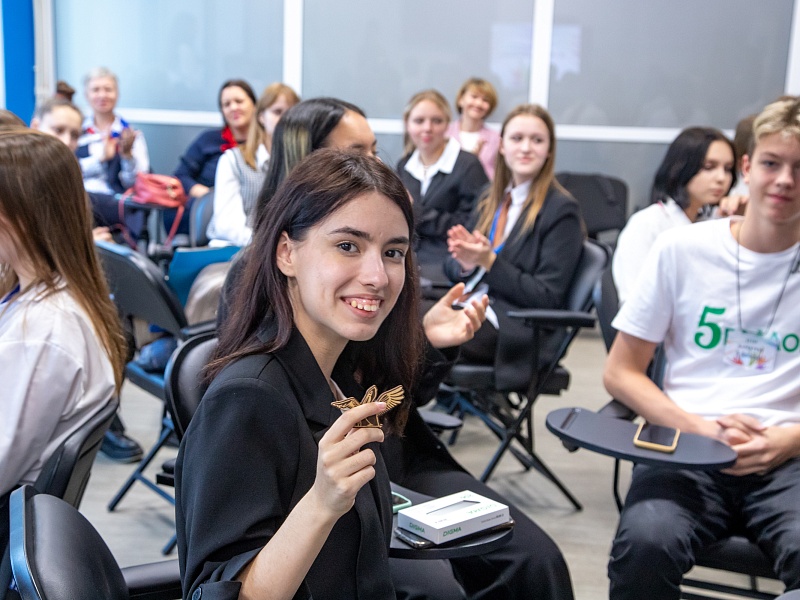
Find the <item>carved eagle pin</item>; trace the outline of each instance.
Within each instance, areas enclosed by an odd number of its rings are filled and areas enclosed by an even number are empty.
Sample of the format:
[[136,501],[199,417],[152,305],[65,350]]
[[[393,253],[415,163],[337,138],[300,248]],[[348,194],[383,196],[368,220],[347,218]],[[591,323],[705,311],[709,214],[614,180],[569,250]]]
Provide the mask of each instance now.
[[377,388],[374,384],[366,392],[362,400],[360,402],[353,397],[349,397],[343,400],[338,400],[331,403],[334,406],[344,412],[363,404],[375,402],[386,402],[386,410],[362,420],[353,426],[359,428],[366,427],[381,428],[382,426],[379,417],[400,404],[404,398],[404,393],[403,386],[399,385],[377,396]]

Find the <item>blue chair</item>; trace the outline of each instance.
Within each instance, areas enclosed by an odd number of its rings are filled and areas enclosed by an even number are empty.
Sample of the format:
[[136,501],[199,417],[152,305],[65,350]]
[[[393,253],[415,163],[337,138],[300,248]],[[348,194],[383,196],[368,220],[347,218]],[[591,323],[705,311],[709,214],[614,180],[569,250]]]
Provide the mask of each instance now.
[[209,242],[207,234],[207,229],[213,217],[214,195],[213,187],[207,194],[194,200],[190,211],[189,234],[191,247],[200,247],[207,246]]
[[168,271],[167,280],[168,286],[176,295],[181,306],[185,306],[193,283],[202,269],[211,264],[229,262],[240,249],[238,246],[224,246],[220,247],[186,248],[177,248],[172,256]]

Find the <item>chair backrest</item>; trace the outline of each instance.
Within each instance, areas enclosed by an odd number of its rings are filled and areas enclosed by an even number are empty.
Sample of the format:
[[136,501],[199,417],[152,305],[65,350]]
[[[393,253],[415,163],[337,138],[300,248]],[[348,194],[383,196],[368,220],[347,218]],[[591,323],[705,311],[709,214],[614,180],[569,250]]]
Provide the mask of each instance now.
[[607,351],[609,351],[618,331],[611,324],[619,309],[619,302],[617,290],[613,278],[612,271],[609,267],[603,274],[600,280],[595,287],[593,293],[595,306],[598,318],[598,322],[604,341]]
[[[593,290],[594,303],[598,318],[598,322],[607,351],[609,351],[617,334],[617,330],[612,326],[612,322],[619,310],[619,300],[611,269],[607,268]],[[655,351],[653,358],[648,368],[648,375],[659,388],[663,388],[663,379],[666,368],[666,356],[663,345],[659,344]]]
[[628,185],[620,179],[600,174],[593,174],[564,172],[556,174],[556,178],[562,186],[568,190],[579,203],[588,234],[591,238],[596,239],[599,233],[607,231],[622,230],[627,220]]
[[208,362],[217,344],[217,338],[215,333],[204,333],[191,338],[178,347],[172,356],[165,371],[165,390],[168,409],[172,416],[175,432],[179,439],[182,438],[208,386],[205,382],[202,374],[202,370]]
[[[80,503],[88,482],[92,466],[105,434],[118,408],[118,400],[114,396],[109,403],[81,427],[70,435],[48,459],[33,486],[37,493],[43,493],[60,498],[77,508]],[[4,547],[0,567],[0,599],[5,598],[8,585],[11,579],[11,568],[8,547]]]
[[[606,244],[590,239],[583,241],[583,250],[567,295],[566,311],[589,312],[593,307],[593,292],[603,273],[610,261],[611,251]],[[549,365],[545,372],[545,378],[549,377],[557,365],[557,361],[561,360],[578,332],[579,328],[569,327],[563,329],[559,339],[554,337],[554,343],[559,344],[558,349],[555,353],[556,361]],[[531,381],[531,387],[535,387],[536,381]]]
[[607,245],[587,238],[583,243],[583,250],[567,295],[567,310],[578,311],[589,311],[593,305],[593,292],[603,273],[609,263],[611,252]]
[[78,510],[62,500],[46,494],[39,494],[29,485],[12,492],[10,506],[10,554],[12,570],[22,600],[71,600],[79,598],[101,598],[105,600],[128,600],[129,594],[124,577],[110,550],[96,530]]
[[62,499],[78,508],[89,480],[92,466],[105,434],[113,419],[119,404],[116,398],[112,398],[109,403],[80,428],[72,433],[47,460],[34,485],[37,492],[51,495]]
[[193,247],[207,246],[210,242],[207,233],[207,229],[213,217],[214,197],[214,189],[212,188],[208,193],[201,197],[194,200],[190,212],[189,230],[190,244]]
[[241,249],[237,246],[224,246],[220,247],[196,248],[176,248],[170,262],[167,281],[169,286],[175,293],[181,305],[185,307],[192,285],[200,272],[208,265],[230,261],[235,254]]
[[123,318],[137,317],[150,324],[156,325],[176,336],[180,335],[181,329],[187,326],[187,321],[182,307],[174,293],[168,286],[160,269],[145,256],[130,248],[116,244],[97,242],[96,248],[109,284],[113,300]]

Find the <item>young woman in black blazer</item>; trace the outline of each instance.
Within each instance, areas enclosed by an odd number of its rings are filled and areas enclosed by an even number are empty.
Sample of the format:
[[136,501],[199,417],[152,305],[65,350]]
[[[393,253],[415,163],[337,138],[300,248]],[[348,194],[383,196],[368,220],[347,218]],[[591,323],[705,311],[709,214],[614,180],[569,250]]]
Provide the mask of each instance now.
[[397,171],[414,201],[415,225],[417,240],[415,247],[423,276],[436,282],[446,282],[441,266],[447,257],[447,230],[453,226],[466,223],[481,192],[488,182],[484,169],[476,156],[463,150],[455,139],[449,139],[446,134],[451,118],[450,108],[445,98],[436,90],[426,90],[413,95],[404,112],[405,134],[405,155],[398,164]]
[[[509,319],[506,314],[508,310],[524,308],[562,308],[582,251],[583,232],[578,205],[558,183],[553,176],[556,145],[553,120],[545,109],[537,105],[521,105],[512,110],[503,123],[494,180],[488,194],[480,202],[471,220],[472,232],[459,224],[448,231],[448,247],[451,257],[446,266],[447,275],[453,280],[480,280],[488,285],[499,327],[483,326],[473,339],[462,346],[462,359],[466,362],[496,364],[499,389],[508,389],[527,384],[532,374],[527,351],[533,341],[531,330]],[[548,346],[547,337],[540,351],[543,361],[556,350]],[[497,356],[502,356],[502,364],[497,363]],[[519,365],[513,362],[514,357],[519,357]]]
[[[360,400],[366,388],[375,384],[380,392],[413,385],[422,351],[423,336],[418,317],[415,265],[409,246],[414,224],[410,201],[398,177],[376,158],[322,149],[298,164],[267,208],[270,226],[256,230],[252,245],[262,260],[248,262],[233,307],[209,370],[215,377],[185,435],[176,466],[178,539],[186,598],[200,592],[214,598],[292,597],[315,598],[395,598],[387,559],[392,517],[389,479],[378,447],[385,434],[378,428],[354,428],[357,422],[386,408],[386,403],[371,403],[342,413],[330,403],[352,396]],[[411,403],[406,400],[382,418],[387,432],[402,431]]]
[[[529,590],[535,589],[537,598],[544,600],[569,600],[572,596],[569,572],[558,547],[539,527],[505,498],[473,477],[454,460],[443,443],[427,427],[417,410],[411,409],[402,435],[389,435],[379,447],[391,481],[430,496],[442,496],[467,489],[507,504],[516,523],[514,538],[503,547],[482,556],[454,559],[449,562],[391,559],[392,578],[398,597],[411,598],[417,593],[445,600],[454,597],[480,598],[501,597],[511,600],[529,597]],[[278,124],[273,142],[274,160],[260,199],[256,229],[270,225],[271,213],[267,210],[275,193],[297,163],[285,159],[316,151],[323,145],[372,154],[375,147],[374,135],[359,108],[342,101],[328,98],[307,100],[290,109]],[[406,390],[408,400],[413,406],[423,405],[437,393],[439,383],[449,370],[458,353],[458,346],[471,337],[484,319],[483,304],[478,303],[462,311],[454,311],[449,307],[464,288],[456,285],[422,320],[427,340],[425,358],[416,385]],[[237,291],[248,294],[241,276],[251,256],[263,256],[250,248],[247,254],[233,266],[226,282],[226,294],[218,312],[220,328],[226,327],[231,313],[230,302]]]

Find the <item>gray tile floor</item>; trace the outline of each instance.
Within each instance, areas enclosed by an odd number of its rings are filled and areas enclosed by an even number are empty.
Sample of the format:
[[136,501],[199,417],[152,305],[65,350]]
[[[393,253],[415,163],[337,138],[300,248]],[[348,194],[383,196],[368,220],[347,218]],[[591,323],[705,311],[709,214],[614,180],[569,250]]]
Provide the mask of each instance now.
[[[549,411],[564,406],[600,407],[609,399],[602,387],[601,376],[605,355],[603,343],[595,332],[587,332],[576,340],[565,363],[573,376],[570,390],[560,397],[544,397],[538,401],[535,411],[536,445],[538,452],[583,504],[585,510],[577,512],[552,484],[535,472],[524,472],[512,457],[503,458],[490,484],[523,510],[554,538],[563,552],[570,567],[577,600],[597,600],[607,597],[606,561],[618,516],[611,495],[612,459],[582,450],[571,454],[544,428],[544,418]],[[99,530],[122,566],[164,559],[160,550],[174,532],[173,508],[165,501],[137,482],[112,514],[105,506],[135,466],[115,464],[101,455],[97,460],[81,509]],[[147,446],[157,437],[162,407],[160,401],[127,384],[123,391],[122,412],[131,435]],[[495,438],[476,419],[468,419],[452,452],[474,475],[481,473],[496,445]],[[164,449],[153,464],[175,455],[175,450]],[[744,583],[744,579],[739,580],[727,575],[727,579]],[[718,574],[707,572],[704,576],[713,577]]]

